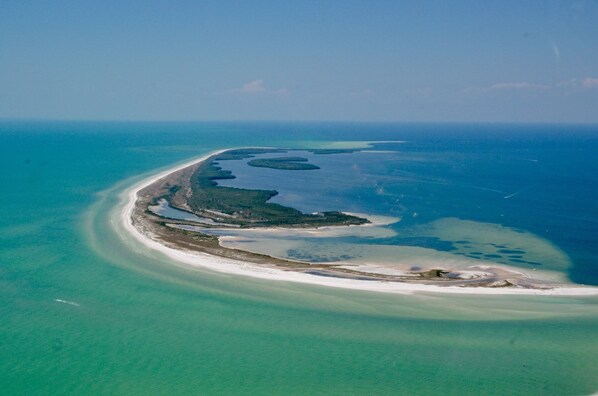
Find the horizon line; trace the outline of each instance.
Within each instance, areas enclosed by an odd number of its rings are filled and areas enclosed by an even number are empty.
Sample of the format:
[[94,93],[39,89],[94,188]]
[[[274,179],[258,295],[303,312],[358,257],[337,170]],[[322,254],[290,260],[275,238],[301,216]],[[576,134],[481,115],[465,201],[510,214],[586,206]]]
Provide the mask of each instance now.
[[55,118],[33,117],[0,117],[0,122],[53,122],[76,123],[80,122],[85,123],[216,123],[221,124],[244,123],[248,124],[253,123],[297,123],[314,124],[318,123],[327,124],[426,124],[431,125],[435,124],[476,125],[491,125],[495,124],[510,125],[571,125],[598,126],[598,121],[592,121],[588,122],[582,121],[484,121],[477,120],[459,121],[454,120],[440,121],[431,121],[419,120],[415,121],[397,120],[306,120],[263,119],[261,120],[255,119],[224,120],[214,119],[121,119],[111,119]]

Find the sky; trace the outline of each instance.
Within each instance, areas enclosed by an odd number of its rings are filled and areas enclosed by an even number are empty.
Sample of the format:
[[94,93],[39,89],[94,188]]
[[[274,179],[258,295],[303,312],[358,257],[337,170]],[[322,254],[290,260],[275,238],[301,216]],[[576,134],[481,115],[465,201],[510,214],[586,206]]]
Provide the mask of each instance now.
[[574,1],[349,1],[110,1],[16,1],[0,0],[0,118],[95,120],[241,121],[246,120],[449,122],[505,122],[598,123],[598,0]]

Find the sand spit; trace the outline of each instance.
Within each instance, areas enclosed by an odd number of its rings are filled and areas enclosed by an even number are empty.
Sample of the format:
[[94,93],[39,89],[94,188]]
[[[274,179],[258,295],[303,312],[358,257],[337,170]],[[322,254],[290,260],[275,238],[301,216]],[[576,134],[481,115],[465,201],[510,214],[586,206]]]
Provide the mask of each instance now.
[[[573,285],[564,285],[543,289],[520,288],[514,287],[475,287],[441,286],[417,283],[377,280],[365,280],[345,278],[330,276],[320,276],[298,271],[278,269],[272,266],[266,266],[214,255],[167,246],[152,237],[151,233],[136,227],[133,221],[133,215],[139,192],[149,186],[170,174],[199,163],[207,159],[230,149],[213,152],[183,164],[159,173],[140,182],[125,191],[124,204],[119,215],[120,225],[124,230],[147,248],[157,251],[178,262],[195,267],[200,267],[220,272],[276,281],[295,282],[323,286],[366,291],[402,294],[427,293],[472,294],[505,295],[541,295],[564,296],[581,296],[598,295],[598,288]],[[381,223],[380,219],[374,219],[374,223]]]

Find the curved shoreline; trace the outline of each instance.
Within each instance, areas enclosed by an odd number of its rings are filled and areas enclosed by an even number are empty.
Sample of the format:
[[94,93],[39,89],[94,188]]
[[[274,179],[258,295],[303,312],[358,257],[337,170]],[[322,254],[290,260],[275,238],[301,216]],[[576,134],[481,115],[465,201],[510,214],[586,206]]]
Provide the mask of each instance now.
[[336,277],[326,277],[299,272],[282,270],[200,252],[171,248],[153,239],[134,226],[132,216],[138,196],[138,192],[170,174],[199,163],[213,156],[229,150],[228,148],[209,153],[203,156],[161,172],[136,184],[125,191],[126,200],[119,217],[121,226],[140,243],[150,249],[157,251],[178,262],[187,265],[204,268],[218,272],[269,280],[284,281],[355,290],[400,294],[425,293],[507,295],[540,295],[563,296],[585,296],[598,295],[598,287],[576,286],[559,286],[547,289],[474,287],[442,286],[414,283],[351,279]]

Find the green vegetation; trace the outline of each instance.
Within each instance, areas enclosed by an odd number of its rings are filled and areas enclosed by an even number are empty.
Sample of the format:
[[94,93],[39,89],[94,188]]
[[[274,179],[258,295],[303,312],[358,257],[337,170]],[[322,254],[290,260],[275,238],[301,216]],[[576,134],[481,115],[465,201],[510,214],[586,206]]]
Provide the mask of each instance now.
[[299,157],[279,157],[275,158],[255,159],[248,162],[248,166],[260,167],[283,170],[310,170],[321,169],[317,166],[312,164],[305,163],[309,160],[307,158]]
[[270,153],[286,153],[288,150],[280,149],[239,149],[229,150],[222,153],[217,156],[213,159],[217,161],[224,160],[237,160],[254,157],[256,155]]
[[224,213],[230,216],[218,221],[247,226],[314,226],[359,224],[368,223],[366,219],[348,215],[338,212],[326,212],[315,214],[305,214],[293,208],[266,202],[278,193],[273,190],[257,190],[234,188],[218,186],[216,180],[236,178],[228,171],[224,170],[214,161],[235,156],[250,155],[254,153],[244,149],[243,152],[227,152],[208,160],[198,167],[192,176],[190,185],[192,193],[187,203],[194,212],[201,213],[205,211],[214,211]]
[[308,151],[314,154],[318,154],[322,155],[329,154],[333,154],[352,153],[356,151],[357,150],[351,149],[312,149]]

